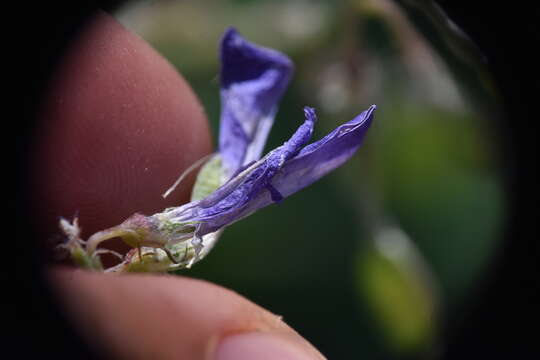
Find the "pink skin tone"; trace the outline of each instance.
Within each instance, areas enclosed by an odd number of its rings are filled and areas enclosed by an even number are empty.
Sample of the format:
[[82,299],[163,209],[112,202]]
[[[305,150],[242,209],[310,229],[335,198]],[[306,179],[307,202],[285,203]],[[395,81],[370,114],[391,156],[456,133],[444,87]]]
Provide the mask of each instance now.
[[[34,187],[35,212],[41,221],[37,225],[45,239],[57,232],[58,216],[71,217],[78,212],[85,237],[92,233],[117,224],[135,212],[151,213],[188,201],[193,176],[165,200],[160,196],[188,166],[211,151],[211,141],[204,111],[189,86],[171,65],[142,40],[127,30],[106,14],[99,14],[68,52],[45,99],[33,166],[37,180]],[[143,359],[323,359],[319,352],[278,317],[228,289],[203,281],[176,276],[138,275],[111,275],[57,267],[50,271],[51,286],[57,290],[58,298],[91,344],[120,358]]]

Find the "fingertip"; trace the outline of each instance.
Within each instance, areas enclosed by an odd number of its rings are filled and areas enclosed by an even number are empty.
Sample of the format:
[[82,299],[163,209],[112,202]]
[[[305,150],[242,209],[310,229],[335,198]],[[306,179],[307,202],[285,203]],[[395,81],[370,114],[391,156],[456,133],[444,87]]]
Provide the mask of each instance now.
[[219,360],[249,360],[253,359],[262,360],[272,360],[276,359],[285,360],[322,360],[324,359],[320,354],[311,352],[303,346],[301,346],[293,339],[289,336],[285,336],[278,334],[259,332],[248,332],[246,333],[236,334],[225,337],[219,344],[212,359]]
[[85,236],[101,229],[116,225],[134,212],[151,213],[187,201],[194,176],[189,177],[182,187],[165,200],[160,196],[188,166],[211,151],[210,135],[204,111],[190,87],[176,70],[143,40],[126,29],[109,15],[100,12],[67,52],[45,97],[36,138],[35,154],[31,167],[34,184],[33,194],[37,224],[44,235],[56,232],[58,216],[71,218],[77,212]]
[[151,358],[162,359],[227,360],[241,354],[240,360],[251,354],[253,359],[325,359],[312,345],[284,323],[279,317],[251,302],[235,292],[205,281],[179,276],[135,275],[119,275],[95,273],[79,270],[57,269],[51,272],[51,284],[56,288],[61,301],[92,344],[121,358]]

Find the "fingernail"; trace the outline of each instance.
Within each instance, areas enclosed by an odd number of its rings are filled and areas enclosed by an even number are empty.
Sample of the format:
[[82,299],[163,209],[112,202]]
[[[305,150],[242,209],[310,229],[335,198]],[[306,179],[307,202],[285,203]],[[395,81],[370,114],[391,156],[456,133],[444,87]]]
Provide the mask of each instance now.
[[243,334],[231,335],[224,338],[218,345],[215,355],[215,360],[251,360],[255,359],[260,360],[313,360],[318,359],[310,354],[309,351],[305,351],[302,347],[278,336],[265,333],[245,333]]

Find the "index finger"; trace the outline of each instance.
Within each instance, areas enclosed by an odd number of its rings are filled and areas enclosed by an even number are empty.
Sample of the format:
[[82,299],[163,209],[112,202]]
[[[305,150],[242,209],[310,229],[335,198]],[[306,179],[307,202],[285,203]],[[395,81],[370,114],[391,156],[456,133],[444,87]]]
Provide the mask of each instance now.
[[160,196],[188,166],[211,151],[211,141],[204,111],[189,86],[173,67],[144,41],[126,29],[107,14],[99,13],[83,32],[67,53],[44,100],[33,165],[34,198],[39,230],[46,236],[57,232],[58,216],[70,218],[78,214],[85,237],[92,233],[117,224],[135,212],[152,213],[188,200],[193,176],[187,179],[184,186],[165,199]]

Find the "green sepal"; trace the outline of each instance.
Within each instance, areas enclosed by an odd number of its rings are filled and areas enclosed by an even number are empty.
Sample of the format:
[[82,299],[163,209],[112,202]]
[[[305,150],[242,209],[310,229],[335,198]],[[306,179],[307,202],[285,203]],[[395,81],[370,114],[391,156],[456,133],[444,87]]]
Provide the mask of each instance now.
[[80,267],[85,269],[102,271],[103,267],[100,260],[98,256],[92,256],[87,253],[81,246],[77,246],[72,248],[70,252],[71,257],[74,262]]
[[191,201],[194,201],[202,199],[209,195],[222,185],[223,173],[221,157],[217,154],[209,159],[202,167],[197,176],[192,192]]

